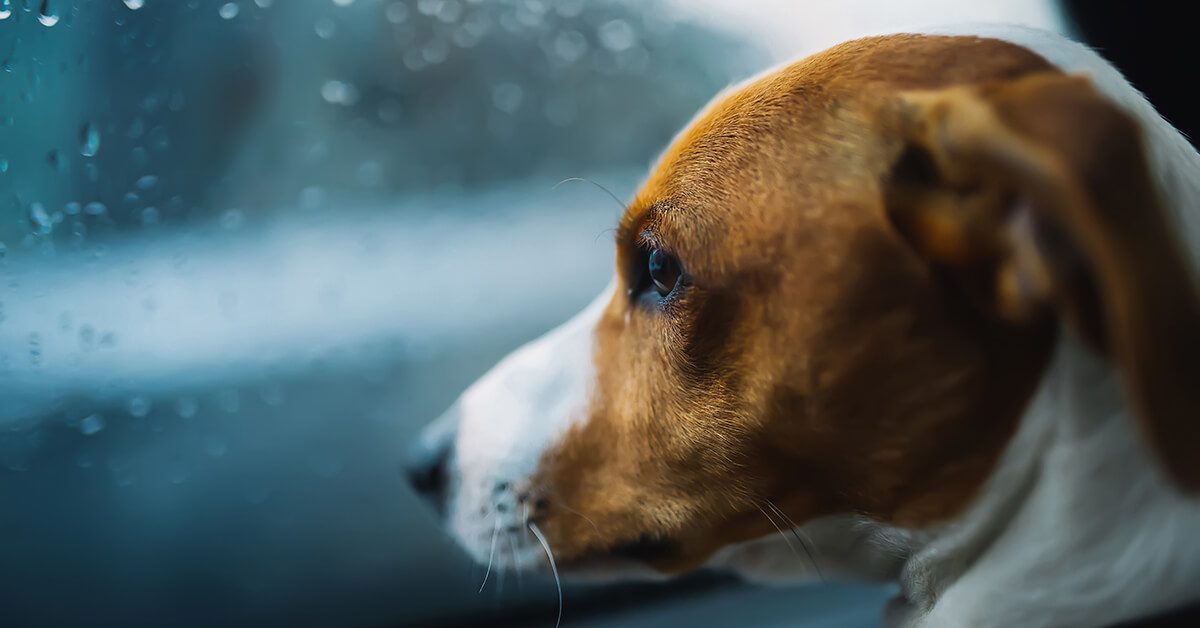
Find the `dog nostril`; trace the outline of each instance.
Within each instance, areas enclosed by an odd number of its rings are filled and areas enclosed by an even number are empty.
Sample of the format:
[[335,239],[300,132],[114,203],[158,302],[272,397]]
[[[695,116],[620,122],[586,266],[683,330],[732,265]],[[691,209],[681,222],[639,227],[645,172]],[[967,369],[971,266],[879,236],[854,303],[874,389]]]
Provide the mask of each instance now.
[[442,447],[417,447],[411,453],[405,468],[405,473],[409,482],[416,492],[425,498],[434,499],[438,498],[445,488],[447,477],[447,468],[450,450],[449,446]]
[[410,483],[417,492],[427,496],[438,492],[444,484],[445,473],[443,460],[438,460],[430,464],[410,465],[406,471]]

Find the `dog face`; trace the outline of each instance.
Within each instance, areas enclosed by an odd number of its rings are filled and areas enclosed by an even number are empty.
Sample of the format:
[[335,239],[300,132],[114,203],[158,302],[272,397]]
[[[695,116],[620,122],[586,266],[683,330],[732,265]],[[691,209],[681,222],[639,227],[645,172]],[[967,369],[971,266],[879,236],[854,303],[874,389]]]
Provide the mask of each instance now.
[[[1019,420],[1054,344],[1055,286],[1078,258],[1072,237],[1051,256],[1035,245],[1028,254],[1011,242],[1025,198],[1035,206],[1065,203],[981,157],[979,169],[956,167],[978,156],[945,148],[935,126],[947,106],[968,111],[970,103],[1030,102],[1037,111],[1053,105],[1058,91],[1085,92],[1087,86],[1056,74],[1041,58],[1014,45],[974,38],[896,36],[851,42],[769,74],[717,98],[668,148],[621,218],[616,237],[616,272],[611,286],[575,319],[505,359],[469,390],[424,438],[417,481],[444,506],[452,531],[474,557],[516,567],[541,564],[542,550],[525,530],[535,531],[567,572],[624,565],[671,574],[701,566],[716,550],[827,516],[852,515],[895,527],[917,528],[948,519],[965,508],[987,478]],[[1074,303],[1094,302],[1103,280],[1088,275]],[[970,211],[939,215],[945,194]],[[1038,221],[1037,232],[1061,237],[1057,222]],[[500,533],[513,540],[513,551],[494,553]],[[953,92],[955,85],[999,85],[994,90]],[[1090,310],[1076,309],[1086,330]]]

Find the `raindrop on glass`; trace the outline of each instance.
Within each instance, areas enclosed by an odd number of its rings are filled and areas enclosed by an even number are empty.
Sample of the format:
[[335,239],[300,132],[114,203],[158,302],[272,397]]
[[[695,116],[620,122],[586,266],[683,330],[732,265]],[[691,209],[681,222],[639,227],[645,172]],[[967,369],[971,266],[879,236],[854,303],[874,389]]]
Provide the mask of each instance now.
[[51,0],[43,0],[40,6],[37,18],[42,25],[48,27],[53,27],[59,22],[60,18],[56,10],[52,6]]
[[321,17],[316,20],[314,24],[314,30],[318,37],[325,40],[331,39],[336,33],[336,24],[332,19],[325,17]]
[[66,157],[61,150],[53,149],[47,155],[47,160],[55,169],[62,171],[67,170],[68,162]]
[[52,232],[55,222],[53,218],[46,210],[43,204],[39,202],[32,202],[29,207],[29,220],[39,233],[44,234],[48,234]]
[[124,0],[124,4],[131,10],[137,10],[141,8],[145,5],[145,0]]
[[97,414],[93,414],[86,417],[80,421],[79,428],[82,435],[89,436],[95,434],[104,429],[105,423],[101,415]]
[[149,400],[143,397],[135,396],[129,400],[128,407],[130,415],[134,417],[141,418],[146,416],[150,413],[151,404]]
[[228,413],[237,413],[241,407],[241,400],[239,391],[235,389],[222,390],[218,395],[218,403],[222,410]]
[[618,19],[609,21],[599,27],[597,32],[600,43],[606,48],[612,51],[617,52],[630,48],[635,42],[635,35],[633,30],[629,23],[623,20]]
[[106,206],[100,202],[94,201],[86,204],[83,208],[84,213],[88,215],[97,216],[105,214],[107,210]]
[[333,3],[338,6],[347,6],[353,3],[355,0],[333,0]]
[[86,123],[81,131],[81,147],[80,152],[83,157],[92,157],[96,155],[100,147],[101,137],[98,129],[94,123]]
[[11,0],[0,0],[0,20],[4,20],[9,18],[12,13],[12,9]]
[[270,406],[276,407],[282,404],[284,400],[284,392],[282,387],[278,384],[272,384],[263,388],[260,392],[260,397],[264,403]]
[[513,83],[502,83],[494,88],[492,94],[493,103],[496,108],[506,113],[513,113],[520,108],[524,94],[523,90],[520,86]]
[[245,217],[242,211],[238,209],[229,209],[222,213],[220,220],[221,227],[228,230],[237,230],[243,225]]
[[153,175],[146,175],[139,178],[136,183],[136,187],[142,190],[148,190],[154,187],[158,183],[158,178]]
[[359,99],[359,93],[357,88],[352,84],[337,80],[329,80],[324,83],[321,88],[321,95],[324,100],[332,104],[336,104],[346,106],[354,105]]
[[9,168],[9,162],[7,159],[0,157],[0,174],[7,172]]
[[255,0],[256,5],[261,8],[269,8],[273,5],[273,0]]
[[204,444],[205,453],[211,457],[218,458],[224,456],[228,449],[226,442],[218,436],[210,436],[205,439]]
[[29,336],[29,346],[30,362],[35,365],[41,364],[42,353],[40,335],[36,333],[31,333]]
[[235,18],[239,13],[240,8],[238,4],[234,2],[229,2],[224,4],[219,8],[218,13],[221,18],[228,20]]
[[409,12],[408,8],[403,2],[394,2],[389,4],[385,10],[385,16],[388,21],[394,24],[399,24],[404,22],[408,16]]
[[194,417],[198,410],[199,405],[197,399],[193,397],[180,397],[176,402],[176,411],[179,416],[186,419]]

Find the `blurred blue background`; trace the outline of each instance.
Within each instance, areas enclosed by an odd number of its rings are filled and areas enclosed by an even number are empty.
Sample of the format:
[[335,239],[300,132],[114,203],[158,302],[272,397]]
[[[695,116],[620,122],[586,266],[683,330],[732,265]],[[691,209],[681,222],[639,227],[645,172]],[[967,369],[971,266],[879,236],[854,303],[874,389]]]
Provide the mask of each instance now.
[[[1048,2],[764,1],[749,8],[735,1],[431,0],[0,0],[0,623],[6,626],[311,625],[345,626],[552,625],[557,600],[551,583],[531,575],[500,574],[478,595],[483,570],[466,560],[407,491],[398,467],[406,442],[497,358],[576,311],[607,283],[619,202],[583,178],[625,200],[663,144],[719,89],[781,60],[860,34],[954,21],[1003,20],[1059,28]],[[746,589],[713,575],[665,586],[567,589],[565,625],[873,625],[886,590],[828,585],[790,591]]]

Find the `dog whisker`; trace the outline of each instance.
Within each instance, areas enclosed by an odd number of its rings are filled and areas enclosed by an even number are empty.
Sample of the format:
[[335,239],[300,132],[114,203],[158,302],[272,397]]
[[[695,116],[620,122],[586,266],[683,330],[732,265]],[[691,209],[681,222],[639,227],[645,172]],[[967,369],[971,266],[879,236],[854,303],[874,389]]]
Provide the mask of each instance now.
[[625,203],[618,198],[614,193],[604,186],[590,179],[581,177],[569,177],[555,184],[551,189],[555,190],[563,184],[569,182],[586,182],[598,188],[607,194],[617,204],[619,209],[624,213],[625,207]]
[[511,532],[506,532],[506,534],[512,558],[512,569],[515,573],[516,576],[518,589],[520,589],[522,585],[522,572],[519,565],[519,556],[516,544],[516,535]]
[[483,580],[477,593],[481,593],[486,585],[488,578],[490,574],[495,556],[497,541],[501,525],[500,517],[496,516],[495,519],[495,524],[491,544],[491,548],[489,554],[489,559]]
[[599,535],[600,533],[600,529],[594,521],[578,511],[568,506],[560,500],[555,499],[554,502],[558,507],[567,512],[578,516],[591,525],[595,532]]
[[563,609],[563,596],[561,582],[554,557],[550,546],[542,533],[535,523],[529,522],[527,524],[528,528],[538,540],[545,552],[549,562],[556,586],[558,597],[558,613],[555,628],[559,628],[561,624]]
[[792,544],[791,541],[773,517],[756,502],[755,505],[760,511],[771,523],[776,529],[781,537],[794,555],[799,555]]
[[780,517],[788,524],[789,530],[800,544],[821,581],[825,582],[825,577],[810,548],[810,542],[806,542],[802,536],[798,525],[781,509],[770,500],[766,498],[765,503]]

